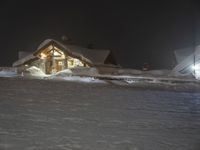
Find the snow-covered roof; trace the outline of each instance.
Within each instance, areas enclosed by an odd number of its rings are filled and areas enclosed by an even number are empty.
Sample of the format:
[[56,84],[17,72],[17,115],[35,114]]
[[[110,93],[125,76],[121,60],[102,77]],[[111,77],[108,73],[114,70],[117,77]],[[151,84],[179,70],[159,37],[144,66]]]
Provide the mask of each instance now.
[[51,39],[47,39],[43,41],[37,48],[37,50],[41,49],[42,48],[46,45],[47,45],[52,41],[58,42],[55,40]]
[[38,58],[32,54],[30,54],[14,62],[13,65],[14,67],[24,64],[29,61],[36,59]]
[[83,53],[77,53],[77,52],[72,50],[68,48],[68,45],[66,45],[56,40],[52,39],[47,39],[39,45],[37,49],[38,50],[33,53],[36,54],[42,50],[43,50],[44,47],[49,45],[51,44],[55,44],[60,47],[62,51],[68,54],[78,58],[85,62],[89,63],[90,64],[96,64],[93,62],[82,54]]
[[20,59],[12,64],[14,65],[12,66],[18,66],[23,64],[30,60],[37,58],[36,55],[37,57],[36,53],[40,52],[46,46],[52,43],[52,42],[58,45],[62,48],[62,52],[63,51],[74,56],[79,58],[84,61],[94,65],[101,64],[105,64],[105,62],[111,52],[110,50],[100,49],[91,49],[69,44],[70,45],[66,45],[56,40],[52,39],[46,39],[39,45],[36,51],[29,55],[24,57],[25,58]]
[[95,49],[91,49],[85,48],[79,46],[73,45],[67,45],[67,49],[68,47],[70,51],[75,52],[81,54],[85,57],[92,61],[95,64],[104,64],[104,63],[106,59],[109,55],[110,54],[110,50]]

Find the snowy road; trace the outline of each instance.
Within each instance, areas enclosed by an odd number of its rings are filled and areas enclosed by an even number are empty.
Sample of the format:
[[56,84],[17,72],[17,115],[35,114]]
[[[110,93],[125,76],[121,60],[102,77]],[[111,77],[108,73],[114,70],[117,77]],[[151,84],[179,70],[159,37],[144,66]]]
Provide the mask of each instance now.
[[118,86],[107,84],[91,84],[63,81],[30,80],[25,79],[0,78],[0,150],[200,150],[200,92],[176,92],[172,90],[162,90],[154,89],[154,90],[124,86]]

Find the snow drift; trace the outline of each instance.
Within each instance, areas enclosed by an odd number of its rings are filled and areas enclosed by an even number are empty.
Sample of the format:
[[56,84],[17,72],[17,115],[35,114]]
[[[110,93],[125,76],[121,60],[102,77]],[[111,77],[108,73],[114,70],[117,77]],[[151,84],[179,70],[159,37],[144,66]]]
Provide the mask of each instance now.
[[0,67],[0,77],[13,77],[17,76],[17,69],[16,68],[8,67]]

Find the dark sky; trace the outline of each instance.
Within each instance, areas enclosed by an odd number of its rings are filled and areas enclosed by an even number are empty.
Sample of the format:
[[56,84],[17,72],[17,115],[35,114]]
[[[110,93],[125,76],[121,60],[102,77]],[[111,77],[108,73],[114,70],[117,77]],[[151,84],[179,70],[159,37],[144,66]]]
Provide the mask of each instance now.
[[[69,0],[61,1],[45,1],[29,0],[25,1],[15,0],[5,0],[1,1],[0,10],[0,16],[1,20],[0,25],[1,56],[0,63],[1,66],[11,66],[12,62],[17,59],[17,54],[18,50],[31,51],[35,50],[39,43],[47,38],[60,39],[63,34],[69,37],[76,43],[87,46],[88,43],[94,43],[96,48],[108,48],[112,49],[119,64],[125,67],[140,69],[144,62],[149,62],[151,69],[171,68],[174,59],[173,50],[181,48],[192,46],[193,29],[192,12],[193,9],[189,0],[171,0],[158,2],[149,0],[143,1],[141,0],[136,2],[132,1],[111,1],[107,0],[95,1],[87,1],[82,2]],[[196,20],[194,24],[199,24]],[[196,9],[198,5],[199,4],[195,4]],[[197,20],[198,20],[198,15],[196,15]]]

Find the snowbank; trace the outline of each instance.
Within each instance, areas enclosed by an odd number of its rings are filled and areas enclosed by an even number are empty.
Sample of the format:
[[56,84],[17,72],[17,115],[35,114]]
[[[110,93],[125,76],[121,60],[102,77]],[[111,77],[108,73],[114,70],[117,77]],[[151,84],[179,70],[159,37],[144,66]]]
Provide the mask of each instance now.
[[[27,68],[25,74],[29,74],[33,76],[42,77],[47,77],[51,75],[46,75],[42,70],[34,66],[29,67],[31,68]],[[23,73],[22,71],[22,75],[23,77]]]
[[75,76],[94,76],[99,75],[98,70],[95,68],[79,68],[67,69],[63,70],[51,75],[46,75],[41,69],[34,66],[31,67],[27,69],[26,68],[26,73],[27,73],[33,76],[51,76],[51,77],[55,76],[62,77],[74,75]]
[[[66,69],[51,75],[47,75],[40,69],[34,66],[31,67],[27,69],[26,68],[26,73],[24,75],[28,76],[32,76],[36,77],[52,79],[59,80],[74,81],[78,82],[93,83],[107,83],[102,80],[96,79],[93,77],[91,76],[97,75],[98,72],[97,71],[95,68],[82,68],[70,69]],[[89,77],[90,76],[92,77]]]
[[157,77],[176,78],[184,78],[191,79],[194,77],[192,76],[183,76],[180,74],[178,74],[170,70],[154,70],[144,71],[132,69],[113,68],[111,67],[105,68],[107,67],[96,68],[94,67],[90,68],[86,68],[82,67],[78,68],[66,69],[56,73],[56,74],[51,75],[47,75],[40,69],[34,66],[31,67],[25,70],[32,76],[48,77],[52,77],[56,76],[58,77],[73,76],[87,76],[91,77],[108,76],[110,77],[111,76],[128,77],[149,77],[153,77],[157,78]]
[[4,71],[0,71],[0,77],[13,77],[17,76],[17,73],[15,72]]
[[[142,83],[153,83],[170,84],[191,83],[197,83],[197,80],[192,77],[188,77],[177,76],[177,74],[172,74],[174,73],[170,70],[156,70],[144,71],[131,69],[111,68],[107,68],[107,72],[106,74],[102,74],[102,70],[100,71],[101,73],[100,74],[98,68],[80,68],[66,69],[51,75],[46,75],[42,70],[38,68],[33,66],[34,67],[31,67],[26,70],[28,73],[24,73],[25,76],[30,77],[42,78],[51,79],[73,81],[91,83],[105,83],[109,81],[110,83],[113,82],[117,81],[117,83],[129,84]],[[110,71],[108,70],[111,69]]]
[[12,67],[0,67],[0,77],[13,77],[17,76],[17,69]]
[[169,76],[171,74],[171,70],[151,70],[147,71],[143,71],[144,74],[149,75],[163,76]]
[[73,74],[73,75],[86,76],[95,76],[99,75],[99,72],[97,68],[92,68],[94,67],[89,68],[85,68],[81,67],[82,68],[72,68],[71,70]]
[[142,74],[142,71],[141,70],[131,69],[118,69],[117,72],[117,74],[122,75],[138,75]]
[[58,72],[53,76],[63,77],[67,76],[72,75],[72,71],[70,69],[67,69],[63,70],[59,72]]
[[106,82],[102,80],[96,79],[93,77],[87,77],[73,76],[68,76],[61,78],[56,78],[55,76],[55,79],[62,79],[68,81],[82,82],[89,83],[106,83]]
[[98,70],[95,68],[83,68],[79,67],[81,68],[66,69],[57,73],[56,74],[51,76],[52,79],[61,79],[69,81],[83,82],[88,83],[105,83],[105,81],[94,78],[97,76],[99,76]]
[[172,71],[170,70],[153,70],[145,71],[134,69],[117,68],[109,67],[98,67],[99,73],[105,75],[105,74],[110,75],[130,75],[128,76],[135,75],[150,76],[170,76],[172,75]]

